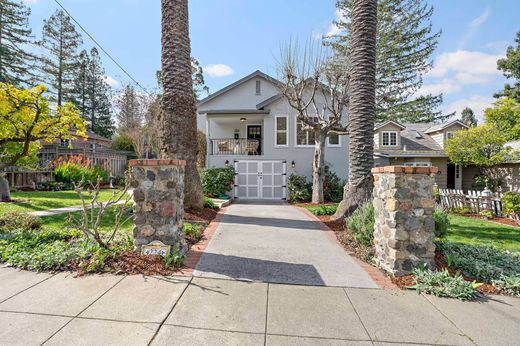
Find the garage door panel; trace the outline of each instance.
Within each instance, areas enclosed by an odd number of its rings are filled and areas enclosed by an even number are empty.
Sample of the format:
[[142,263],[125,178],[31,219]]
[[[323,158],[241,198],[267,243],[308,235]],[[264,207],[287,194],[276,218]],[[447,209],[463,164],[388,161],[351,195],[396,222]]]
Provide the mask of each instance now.
[[235,181],[235,197],[249,199],[257,198],[270,199],[282,199],[286,197],[285,184],[286,179],[285,172],[285,163],[278,161],[235,161],[236,176]]

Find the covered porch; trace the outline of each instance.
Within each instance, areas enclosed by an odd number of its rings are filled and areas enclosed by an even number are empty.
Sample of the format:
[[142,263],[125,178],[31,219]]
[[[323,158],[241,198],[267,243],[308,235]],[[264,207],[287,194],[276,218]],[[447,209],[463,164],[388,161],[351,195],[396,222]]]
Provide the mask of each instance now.
[[229,155],[236,156],[260,156],[264,154],[265,123],[264,120],[270,111],[258,110],[220,110],[218,111],[206,111],[206,131],[208,143],[208,151],[209,155],[225,156]]

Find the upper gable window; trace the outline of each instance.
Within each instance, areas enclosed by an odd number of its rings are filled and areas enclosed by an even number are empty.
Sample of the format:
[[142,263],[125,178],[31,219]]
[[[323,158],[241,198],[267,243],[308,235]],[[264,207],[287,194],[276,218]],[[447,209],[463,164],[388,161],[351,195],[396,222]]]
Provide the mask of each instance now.
[[261,81],[259,80],[256,81],[255,91],[256,95],[260,95],[261,93]]
[[446,134],[446,138],[449,139],[453,138],[454,136],[454,132],[447,132]]
[[382,132],[382,145],[385,146],[397,146],[398,142],[398,132],[396,131],[384,131],[386,132]]

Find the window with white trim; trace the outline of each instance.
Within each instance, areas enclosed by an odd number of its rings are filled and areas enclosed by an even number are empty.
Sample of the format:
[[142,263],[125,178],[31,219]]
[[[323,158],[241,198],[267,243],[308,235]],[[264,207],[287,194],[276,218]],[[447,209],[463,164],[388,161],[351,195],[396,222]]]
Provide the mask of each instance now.
[[398,144],[398,132],[396,131],[384,131],[386,132],[382,132],[382,146],[397,146]]
[[334,133],[330,133],[328,136],[328,146],[331,147],[339,147],[341,146],[339,134]]
[[404,166],[419,167],[430,167],[431,165],[431,163],[429,162],[406,162],[405,161]]
[[447,132],[446,134],[446,138],[449,139],[453,138],[454,136],[454,132]]
[[260,80],[256,80],[255,89],[256,96],[257,95],[261,95],[261,82]]
[[285,147],[288,146],[288,117],[286,116],[276,116],[275,119],[276,132],[275,143],[276,146],[281,146]]
[[[313,131],[302,130],[305,126],[304,124],[301,120],[297,120],[296,127],[296,146],[314,146],[315,144],[315,136]],[[312,117],[310,118],[314,121],[318,121],[318,117]]]

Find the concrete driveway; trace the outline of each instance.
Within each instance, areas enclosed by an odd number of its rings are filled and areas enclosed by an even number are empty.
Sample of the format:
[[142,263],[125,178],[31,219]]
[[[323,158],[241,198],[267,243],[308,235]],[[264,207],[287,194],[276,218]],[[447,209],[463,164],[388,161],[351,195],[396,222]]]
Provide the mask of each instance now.
[[337,242],[333,232],[320,230],[320,225],[301,210],[282,202],[244,201],[229,206],[218,227],[195,270],[194,276],[212,278],[223,278],[287,284],[373,288],[378,287],[366,272],[344,250]]

